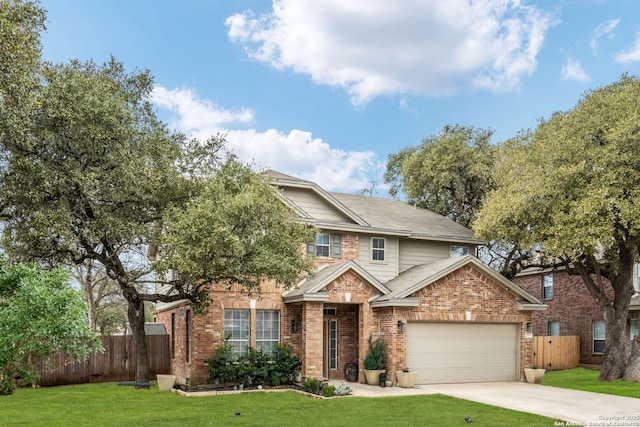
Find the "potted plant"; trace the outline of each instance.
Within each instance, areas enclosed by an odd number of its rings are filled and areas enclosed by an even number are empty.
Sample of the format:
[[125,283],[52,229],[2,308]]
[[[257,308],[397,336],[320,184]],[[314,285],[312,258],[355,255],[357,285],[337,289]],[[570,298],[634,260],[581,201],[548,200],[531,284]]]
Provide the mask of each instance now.
[[378,337],[374,342],[371,334],[368,339],[368,349],[364,359],[365,376],[367,384],[376,385],[379,381],[380,374],[385,372],[386,352],[386,345],[382,339]]
[[418,373],[416,372],[410,372],[408,367],[400,371],[396,371],[397,382],[399,387],[408,388],[414,388]]
[[539,369],[535,366],[530,367],[532,368],[524,368],[525,377],[527,382],[529,383],[536,384],[540,384],[544,375],[546,371],[545,369]]

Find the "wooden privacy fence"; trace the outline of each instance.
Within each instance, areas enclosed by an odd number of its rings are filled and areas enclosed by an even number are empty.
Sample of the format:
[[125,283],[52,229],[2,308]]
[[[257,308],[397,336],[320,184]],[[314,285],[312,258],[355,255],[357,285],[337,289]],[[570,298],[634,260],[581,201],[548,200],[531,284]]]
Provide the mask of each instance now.
[[558,370],[570,369],[579,366],[580,362],[580,341],[579,336],[538,336],[534,338],[534,365],[539,368],[553,371]]
[[[70,363],[64,352],[60,351],[49,359],[49,370],[40,369],[41,377],[39,385],[48,386],[97,382],[126,381],[135,380],[136,357],[135,352],[135,342],[133,336],[101,336],[105,351],[101,353],[93,353],[86,362]],[[150,335],[146,336],[151,376],[168,373],[170,368],[169,343],[169,335]]]

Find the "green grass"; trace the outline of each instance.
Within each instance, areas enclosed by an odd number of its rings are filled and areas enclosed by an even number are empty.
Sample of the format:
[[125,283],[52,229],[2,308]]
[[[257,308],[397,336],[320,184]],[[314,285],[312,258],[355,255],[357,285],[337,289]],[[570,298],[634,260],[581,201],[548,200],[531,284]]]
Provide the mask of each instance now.
[[630,397],[640,398],[640,384],[633,382],[628,382],[620,380],[613,382],[606,382],[598,381],[599,371],[582,368],[577,368],[561,371],[552,371],[546,372],[541,383],[545,385],[601,393]]
[[[0,396],[0,425],[95,426],[180,426],[195,425],[238,426],[286,426],[293,425],[328,426],[351,425],[437,426],[464,425],[464,417],[471,417],[475,426],[541,426],[548,427],[554,424],[553,420],[539,416],[476,403],[440,395],[428,395],[382,398],[368,398],[354,397],[319,400],[291,392],[242,394],[219,396],[185,398],[172,393],[160,392],[156,389],[142,390],[118,386],[114,383],[106,383],[33,389],[19,389],[11,396]],[[237,410],[242,412],[237,418],[233,413]]]

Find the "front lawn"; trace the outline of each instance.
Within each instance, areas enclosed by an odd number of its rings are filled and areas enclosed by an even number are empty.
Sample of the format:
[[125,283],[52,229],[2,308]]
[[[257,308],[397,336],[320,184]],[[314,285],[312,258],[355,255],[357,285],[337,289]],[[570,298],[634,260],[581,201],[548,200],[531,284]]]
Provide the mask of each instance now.
[[[169,392],[159,392],[156,387],[149,390],[139,390],[110,383],[31,389],[19,389],[11,396],[0,396],[0,426],[30,425],[65,426],[129,426],[202,425],[231,426],[235,425],[276,426],[300,425],[323,426],[358,425],[362,426],[377,425],[409,426],[428,425],[436,426],[465,425],[464,417],[471,417],[473,426],[552,426],[555,420],[535,415],[499,408],[440,395],[429,395],[383,398],[367,398],[353,397],[319,400],[291,392],[238,394],[234,395],[185,398]],[[240,416],[235,416],[235,411],[240,411]]]
[[613,382],[604,382],[598,381],[599,371],[582,368],[576,368],[572,369],[559,371],[550,371],[546,372],[541,383],[544,385],[594,392],[631,397],[640,398],[640,384],[633,382],[628,382],[620,380]]

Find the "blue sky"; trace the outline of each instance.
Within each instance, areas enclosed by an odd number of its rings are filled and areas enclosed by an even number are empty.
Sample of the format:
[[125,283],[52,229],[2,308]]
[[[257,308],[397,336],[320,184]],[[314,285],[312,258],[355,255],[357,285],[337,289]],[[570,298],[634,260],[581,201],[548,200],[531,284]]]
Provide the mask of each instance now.
[[150,69],[157,83],[153,97],[159,116],[176,129],[201,139],[218,132],[227,133],[228,147],[247,162],[317,182],[326,189],[352,193],[375,184],[375,195],[387,196],[382,176],[388,154],[418,143],[451,123],[494,129],[494,142],[506,140],[555,111],[570,109],[586,91],[615,81],[625,72],[640,75],[640,2],[633,0],[510,1],[506,0],[281,0],[274,2],[266,0],[42,0],[42,5],[48,12],[47,32],[42,36],[44,59],[62,63],[72,59],[106,61],[112,54],[129,69]]

